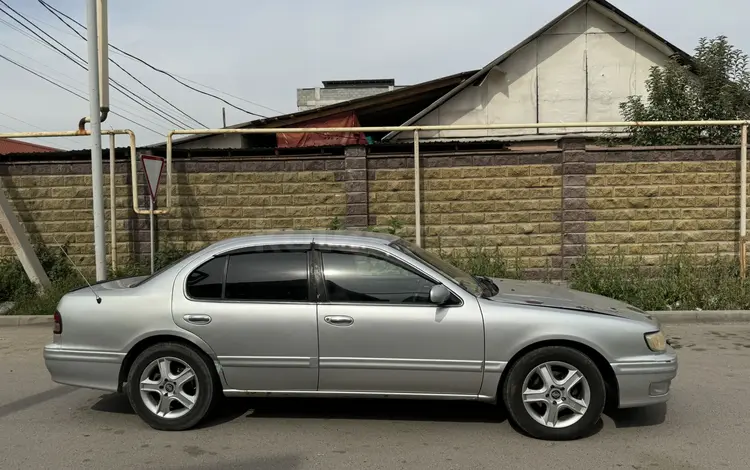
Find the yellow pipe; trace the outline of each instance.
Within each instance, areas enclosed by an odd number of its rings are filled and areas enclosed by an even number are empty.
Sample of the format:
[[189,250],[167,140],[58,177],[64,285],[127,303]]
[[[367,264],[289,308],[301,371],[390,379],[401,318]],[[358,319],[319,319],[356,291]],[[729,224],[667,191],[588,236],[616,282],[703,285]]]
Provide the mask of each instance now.
[[167,141],[168,150],[171,143],[171,135],[240,134],[307,133],[362,132],[405,132],[416,131],[471,130],[533,129],[556,128],[574,128],[641,127],[716,126],[740,126],[750,124],[748,120],[732,120],[730,121],[661,121],[599,122],[549,123],[501,124],[475,125],[446,125],[424,126],[390,126],[368,127],[338,127],[316,128],[274,128],[204,129],[182,129],[170,131]]
[[747,214],[747,156],[748,134],[748,123],[743,123],[741,127],[741,159],[740,172],[741,186],[740,190],[741,194],[740,199],[740,258],[741,279],[745,279],[747,267],[746,250],[746,236]]
[[116,167],[115,163],[116,147],[116,136],[110,133],[109,171],[110,169],[110,221],[111,251],[111,266],[113,271],[116,271],[116,260],[117,252],[116,243],[117,239],[116,232],[116,188],[115,184],[116,176]]

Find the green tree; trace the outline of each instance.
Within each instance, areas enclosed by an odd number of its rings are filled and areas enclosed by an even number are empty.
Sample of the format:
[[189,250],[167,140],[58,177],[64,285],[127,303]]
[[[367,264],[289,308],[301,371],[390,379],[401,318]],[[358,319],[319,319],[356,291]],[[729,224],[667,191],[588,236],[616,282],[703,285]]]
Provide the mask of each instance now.
[[[726,37],[720,36],[713,39],[702,38],[695,50],[692,64],[683,64],[671,58],[664,67],[653,67],[646,82],[647,97],[632,96],[619,105],[624,121],[733,120],[750,118],[750,75],[747,55],[729,43]],[[739,139],[739,130],[735,127],[684,127],[629,127],[633,145],[687,145],[710,144],[737,144]]]

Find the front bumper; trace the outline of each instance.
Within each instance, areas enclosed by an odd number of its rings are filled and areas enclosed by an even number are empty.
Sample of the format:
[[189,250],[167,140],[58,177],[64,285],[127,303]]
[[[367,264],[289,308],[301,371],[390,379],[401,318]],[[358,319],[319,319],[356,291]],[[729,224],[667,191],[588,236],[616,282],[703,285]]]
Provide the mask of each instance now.
[[62,348],[60,344],[50,344],[45,346],[43,354],[46,367],[50,374],[53,381],[60,384],[116,392],[119,386],[119,377],[121,365],[125,357],[124,353],[109,352],[103,351],[75,350]]
[[676,377],[678,369],[678,362],[676,354],[669,346],[665,355],[655,356],[653,360],[633,362],[620,362],[611,364],[617,378],[619,391],[619,408],[627,408],[642,407],[666,402],[669,398],[672,380]]

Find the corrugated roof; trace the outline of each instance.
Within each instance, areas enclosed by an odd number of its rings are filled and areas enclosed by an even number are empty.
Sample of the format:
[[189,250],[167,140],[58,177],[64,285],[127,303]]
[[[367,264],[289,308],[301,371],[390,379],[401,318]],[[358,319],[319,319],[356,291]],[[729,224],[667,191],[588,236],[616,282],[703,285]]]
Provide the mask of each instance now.
[[[296,112],[227,126],[228,129],[267,127],[287,127],[293,124],[361,109],[387,106],[392,103],[402,104],[420,96],[444,88],[448,89],[475,75],[477,71],[473,70],[456,74],[377,94],[338,103],[309,110]],[[172,140],[175,145],[210,137],[212,135],[197,135]],[[152,148],[165,147],[165,142],[148,146]]]
[[38,153],[57,152],[59,149],[28,142],[12,139],[0,139],[0,155],[23,153]]
[[[607,15],[611,20],[619,24],[635,35],[642,38],[647,37],[664,47],[666,55],[675,56],[686,63],[692,64],[693,60],[692,56],[667,41],[650,29],[640,23],[606,0],[581,0],[559,15],[533,34],[491,62],[468,79],[459,84],[453,89],[401,125],[407,126],[412,125],[420,119],[439,107],[471,84],[481,79],[495,67],[501,64],[516,52],[541,36],[561,21],[585,6],[590,5]],[[393,138],[400,132],[392,132],[383,137],[384,142]]]

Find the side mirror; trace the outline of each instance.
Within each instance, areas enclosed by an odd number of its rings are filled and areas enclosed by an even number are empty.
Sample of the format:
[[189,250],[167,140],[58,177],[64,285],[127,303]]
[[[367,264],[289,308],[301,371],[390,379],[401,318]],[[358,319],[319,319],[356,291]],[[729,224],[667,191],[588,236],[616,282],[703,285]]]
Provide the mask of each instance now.
[[430,293],[430,301],[437,305],[443,305],[448,302],[451,297],[451,293],[445,286],[441,284],[437,284],[431,288]]

